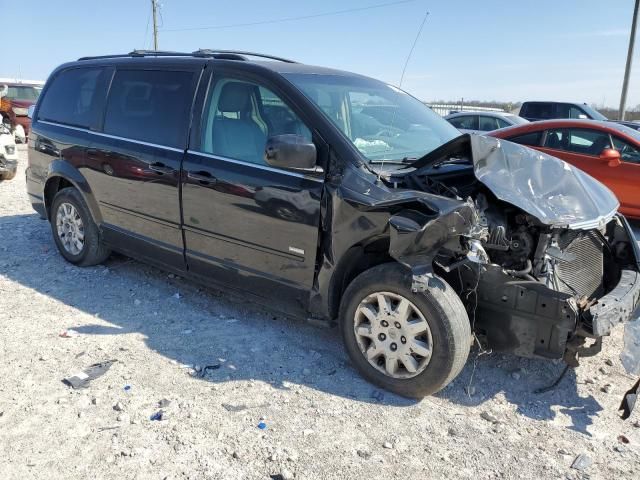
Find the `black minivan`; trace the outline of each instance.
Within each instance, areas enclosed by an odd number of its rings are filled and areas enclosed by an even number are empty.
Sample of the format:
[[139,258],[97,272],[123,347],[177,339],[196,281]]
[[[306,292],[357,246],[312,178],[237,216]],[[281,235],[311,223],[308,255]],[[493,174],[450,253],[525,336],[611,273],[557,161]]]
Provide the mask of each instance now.
[[80,266],[99,264],[114,250],[193,279],[250,292],[253,298],[289,314],[340,325],[346,348],[357,369],[370,381],[405,396],[420,397],[441,390],[460,372],[467,358],[474,335],[494,349],[531,357],[562,358],[575,367],[579,356],[594,354],[615,324],[638,318],[640,253],[613,194],[593,178],[555,158],[497,139],[462,134],[416,99],[396,87],[358,75],[247,52],[201,50],[193,53],[147,52],[88,58],[62,65],[52,73],[32,114],[26,187],[35,211],[50,222],[56,246],[67,261]]

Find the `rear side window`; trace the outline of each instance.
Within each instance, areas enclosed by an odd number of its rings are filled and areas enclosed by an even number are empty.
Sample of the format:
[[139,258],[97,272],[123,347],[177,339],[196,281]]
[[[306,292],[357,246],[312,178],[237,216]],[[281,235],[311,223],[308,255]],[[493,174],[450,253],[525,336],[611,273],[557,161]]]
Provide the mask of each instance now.
[[549,119],[554,117],[553,112],[553,105],[549,103],[528,103],[523,106],[522,110],[521,115],[528,118],[541,119]]
[[508,139],[509,141],[523,145],[530,146],[539,146],[541,142],[542,135],[542,131],[534,132],[515,136]]
[[103,69],[98,68],[76,68],[63,71],[56,75],[51,84],[47,89],[44,97],[41,102],[38,113],[38,119],[79,127],[88,128],[93,121],[92,112],[98,79]]
[[193,72],[150,70],[118,70],[115,74],[109,94],[105,115],[104,132],[121,137],[172,147],[184,147],[192,96]]
[[478,117],[473,115],[467,116],[460,116],[452,118],[448,120],[453,126],[459,129],[478,130]]
[[[496,117],[484,116],[479,116],[479,131],[490,131],[502,128],[499,121]],[[507,126],[506,122],[502,122]]]

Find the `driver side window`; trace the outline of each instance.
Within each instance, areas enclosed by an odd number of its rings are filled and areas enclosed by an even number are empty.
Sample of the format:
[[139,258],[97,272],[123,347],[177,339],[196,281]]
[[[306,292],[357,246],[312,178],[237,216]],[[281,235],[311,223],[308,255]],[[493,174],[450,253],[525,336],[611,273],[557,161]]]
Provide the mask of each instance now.
[[258,164],[267,165],[264,156],[265,146],[269,138],[277,135],[290,134],[300,135],[311,143],[312,133],[287,104],[272,91],[257,84],[230,78],[219,78],[211,90],[206,103],[202,129],[200,151],[222,157]]

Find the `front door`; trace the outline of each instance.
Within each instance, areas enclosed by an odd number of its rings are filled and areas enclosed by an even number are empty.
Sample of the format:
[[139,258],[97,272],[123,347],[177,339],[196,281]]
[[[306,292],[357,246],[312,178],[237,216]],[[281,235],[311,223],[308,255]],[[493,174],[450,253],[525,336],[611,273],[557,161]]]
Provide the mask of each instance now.
[[184,155],[194,92],[201,68],[144,70],[129,67],[116,69],[108,95],[102,132],[96,133],[87,153],[88,170],[85,174],[94,191],[102,212],[105,240],[136,256],[177,269],[184,269],[183,244],[179,201],[180,165]]
[[324,176],[269,166],[264,159],[265,143],[273,135],[296,134],[317,142],[310,130],[290,106],[272,88],[240,78],[215,74],[210,84],[196,141],[190,147],[183,165],[183,217],[187,263],[192,274],[209,279],[215,279],[268,298],[270,302],[290,304],[292,297],[299,308],[305,309],[313,282],[317,256],[321,197]]

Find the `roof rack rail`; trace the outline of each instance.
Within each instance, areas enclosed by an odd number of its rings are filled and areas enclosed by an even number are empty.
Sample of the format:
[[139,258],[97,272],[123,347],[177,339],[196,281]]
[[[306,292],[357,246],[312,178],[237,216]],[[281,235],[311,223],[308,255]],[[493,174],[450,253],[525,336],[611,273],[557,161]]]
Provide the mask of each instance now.
[[295,61],[280,57],[252,52],[231,50],[204,49],[200,49],[191,53],[185,52],[164,51],[148,50],[134,50],[126,54],[119,54],[81,57],[77,61],[117,58],[142,57],[196,57],[246,61],[248,56],[263,58],[289,63],[297,63]]
[[210,56],[216,58],[223,58],[227,56],[242,57],[237,59],[247,60],[243,56],[249,56],[268,59],[289,63],[298,63],[296,61],[281,57],[253,52],[247,51],[230,50],[208,49],[200,49],[192,53],[195,56]]

